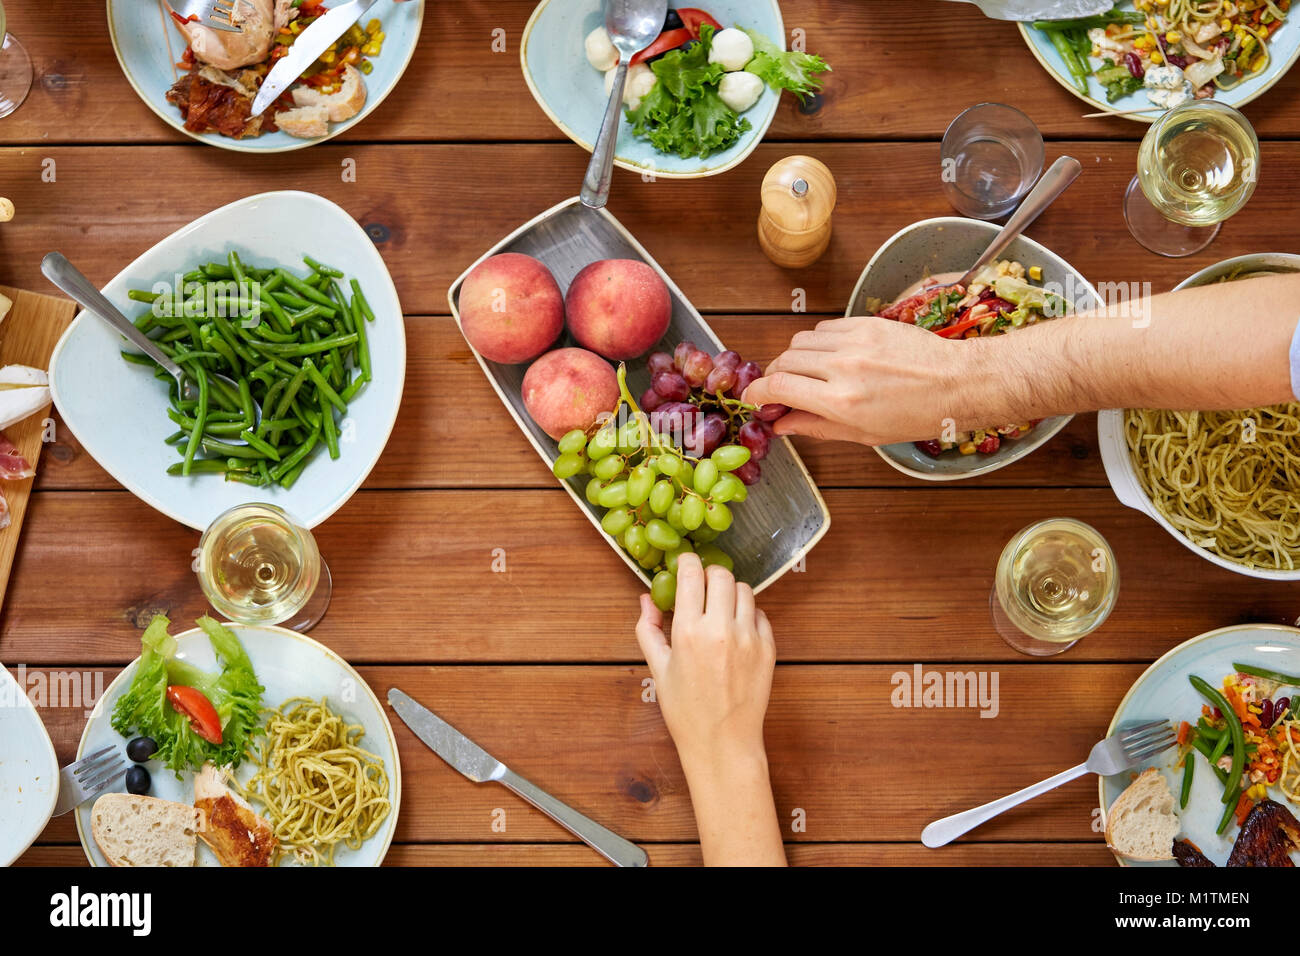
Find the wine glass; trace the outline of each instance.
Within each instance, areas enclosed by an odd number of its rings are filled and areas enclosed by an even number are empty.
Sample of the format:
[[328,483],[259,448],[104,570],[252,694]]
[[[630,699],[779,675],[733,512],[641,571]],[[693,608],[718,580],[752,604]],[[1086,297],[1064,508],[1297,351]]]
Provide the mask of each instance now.
[[25,50],[16,38],[6,32],[6,19],[3,0],[0,0],[0,35],[3,39],[0,49],[0,118],[10,115],[22,104],[31,88],[34,75],[31,60]]
[[214,608],[232,622],[263,625],[280,624],[297,631],[307,631],[323,617],[330,600],[332,581],[329,569],[321,557],[312,533],[276,505],[252,503],[235,506],[217,517],[205,531],[195,552],[194,568],[203,591]]
[[1239,111],[1215,99],[1193,100],[1166,112],[1151,125],[1139,149],[1137,173],[1127,188],[1124,203],[1125,220],[1133,237],[1148,250],[1167,257],[1184,257],[1207,247],[1216,236],[1222,223],[1241,209],[1252,195],[1258,179],[1259,143],[1251,124]]
[[1093,527],[1068,517],[1043,520],[1023,529],[1005,546],[998,563],[990,603],[994,623],[1000,635],[1012,648],[1031,656],[1050,656],[1062,653],[1087,634],[1098,628],[1110,614],[1118,598],[1119,576],[1113,552],[1104,538]]

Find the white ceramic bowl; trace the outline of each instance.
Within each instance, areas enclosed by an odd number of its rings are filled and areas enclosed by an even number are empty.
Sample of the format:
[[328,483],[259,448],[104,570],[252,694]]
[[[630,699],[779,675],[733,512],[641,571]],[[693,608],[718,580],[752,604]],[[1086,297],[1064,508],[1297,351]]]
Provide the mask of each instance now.
[[[932,274],[964,273],[983,253],[1001,226],[992,223],[957,217],[941,217],[918,222],[904,228],[884,243],[864,268],[844,315],[866,315],[866,300],[894,301],[900,293]],[[876,447],[876,451],[891,467],[914,478],[930,481],[953,481],[987,474],[1020,460],[1050,440],[1070,421],[1072,416],[1058,416],[1043,420],[1024,438],[1007,441],[993,454],[961,455],[950,452],[935,458],[908,442]],[[1064,259],[1030,238],[1019,236],[1000,257],[1043,268],[1043,280],[1070,301],[1075,312],[1099,307],[1102,301],[1090,283]]]
[[98,317],[80,313],[55,347],[50,366],[51,394],[61,416],[89,454],[117,481],[157,510],[200,531],[224,510],[241,503],[260,501],[279,505],[310,529],[326,519],[347,501],[369,473],[385,447],[402,398],[406,359],[403,315],[391,277],[377,249],[356,221],[337,205],[312,193],[288,191],[255,195],[210,212],[167,237],[130,264],[101,290],[129,318],[148,308],[127,298],[128,289],[150,289],[155,282],[175,283],[174,275],[210,261],[223,261],[232,247],[246,263],[258,266],[277,265],[305,275],[302,255],[310,255],[357,278],[377,318],[368,328],[374,378],[350,402],[341,437],[341,457],[334,462],[320,448],[291,490],[226,482],[218,475],[170,476],[165,469],[179,458],[162,440],[176,429],[167,416],[167,386],[149,368],[127,363],[118,355],[126,341]]
[[53,746],[41,719],[23,689],[4,666],[0,664],[0,867],[9,865],[26,851],[44,829],[54,809],[59,793],[59,767]]
[[[1214,564],[1239,574],[1268,580],[1285,581],[1300,581],[1300,570],[1290,570],[1249,568],[1197,545],[1160,513],[1142,488],[1130,455],[1124,432],[1125,409],[1112,409],[1098,412],[1098,438],[1101,456],[1107,479],[1120,502],[1128,507],[1148,515],[1185,547]],[[1262,253],[1231,258],[1200,270],[1177,285],[1176,290],[1210,283],[1237,271],[1268,270],[1283,272],[1300,271],[1300,255],[1288,253]]]

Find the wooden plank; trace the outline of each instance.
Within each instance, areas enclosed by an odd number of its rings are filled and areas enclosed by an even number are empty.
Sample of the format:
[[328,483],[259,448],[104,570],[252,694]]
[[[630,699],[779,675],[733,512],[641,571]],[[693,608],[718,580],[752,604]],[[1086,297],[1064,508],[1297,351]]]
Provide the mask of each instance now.
[[[916,842],[926,822],[1028,785],[1077,762],[1100,737],[1122,695],[1142,666],[1032,662],[997,666],[997,716],[986,720],[973,708],[896,708],[891,701],[898,665],[782,665],[777,668],[765,731],[778,814],[789,842]],[[640,841],[694,841],[697,837],[684,777],[657,705],[643,699],[647,669],[641,666],[385,667],[363,667],[360,673],[381,698],[392,685],[403,688],[530,780],[628,838]],[[568,842],[571,838],[559,826],[500,787],[471,784],[435,756],[398,720],[393,720],[405,782],[396,842]],[[981,828],[971,842],[1095,841],[1096,780],[1088,777],[1071,783]],[[41,710],[62,761],[70,760],[85,719],[82,706]],[[72,817],[60,817],[47,828],[41,842],[76,842]]]
[[[586,164],[585,153],[560,144],[471,146],[347,144],[276,156],[233,155],[185,147],[135,147],[0,149],[0,173],[17,208],[16,220],[6,227],[7,282],[32,289],[48,288],[38,269],[43,254],[68,242],[67,209],[74,209],[88,231],[112,241],[84,242],[74,250],[77,264],[95,283],[104,284],[128,262],[202,212],[256,192],[291,185],[337,202],[377,236],[407,314],[446,314],[446,290],[458,275],[501,237],[576,191]],[[842,314],[866,261],[897,230],[920,219],[953,214],[940,192],[937,150],[933,143],[766,144],[724,180],[652,182],[619,169],[610,208],[664,267],[699,310],[709,313],[770,313],[790,316],[797,305],[808,314]],[[1029,235],[1058,252],[1095,283],[1149,283],[1153,292],[1165,290],[1195,270],[1229,256],[1295,246],[1300,197],[1287,188],[1287,170],[1300,163],[1300,143],[1265,143],[1261,154],[1259,198],[1229,222],[1209,249],[1185,259],[1166,259],[1145,251],[1127,234],[1120,199],[1136,168],[1136,143],[1068,143],[1086,172],[1029,230]],[[828,164],[840,184],[834,235],[825,257],[799,272],[779,269],[760,253],[755,231],[760,179],[776,160],[794,151],[808,151]],[[123,191],[122,168],[167,169],[153,189]],[[357,182],[342,182],[344,159],[355,159]],[[473,215],[454,197],[473,197]],[[1068,147],[1051,144],[1049,161]],[[686,213],[699,228],[682,228]],[[58,180],[42,182],[52,167]]]
[[[21,365],[47,370],[54,346],[72,320],[76,309],[66,300],[0,285],[0,292],[13,303],[11,311],[0,326],[0,366]],[[15,481],[3,481],[3,493],[10,517],[0,534],[0,607],[4,600],[12,567],[22,531],[29,498],[33,489],[34,477]],[[25,460],[39,471],[43,464],[40,460],[50,404],[44,409],[8,427],[5,434]]]
[[[805,573],[793,572],[759,596],[776,629],[780,658],[787,661],[1021,661],[993,629],[987,606],[997,558],[1011,535],[1033,520],[1064,514],[1095,525],[1114,547],[1122,580],[1119,606],[1104,626],[1069,652],[1065,661],[1150,661],[1171,647],[1206,630],[1238,622],[1294,623],[1296,611],[1287,589],[1224,571],[1188,552],[1146,517],[1124,508],[1105,490],[835,490],[825,495],[834,521],[826,538],[807,558]],[[633,635],[639,583],[561,491],[361,492],[316,533],[334,576],[330,611],[313,634],[353,663],[406,662],[641,661]],[[124,493],[39,493],[35,496],[0,634],[0,654],[7,663],[126,662],[138,654],[138,632],[157,610],[183,624],[207,610],[189,564],[199,536]],[[77,586],[49,590],[75,573]]]
[[[781,5],[787,31],[802,30],[808,47],[832,64],[819,110],[811,115],[801,112],[794,97],[785,97],[767,140],[834,138],[938,138],[960,108],[980,101],[1001,100],[1027,111],[1049,137],[1141,138],[1144,126],[1120,119],[1083,120],[1093,109],[1075,98],[1042,71],[1012,24],[987,20],[975,8],[954,6],[937,12],[927,4],[846,2],[842,0],[785,0]],[[419,49],[401,82],[377,112],[344,136],[358,140],[557,140],[563,138],[534,101],[523,80],[518,52],[523,29],[535,0],[499,0],[451,3],[429,0]],[[125,80],[109,43],[103,0],[60,0],[60,17],[39,16],[40,5],[12,5],[10,30],[23,41],[35,61],[39,80],[28,101],[3,127],[6,142],[178,142],[184,139],[150,113]],[[1246,111],[1263,136],[1293,136],[1300,123],[1300,76],[1290,74]],[[505,30],[506,50],[493,52],[493,30]],[[570,54],[583,69],[578,37]]]
[[[554,489],[558,484],[499,402],[450,317],[407,317],[408,365],[401,410],[384,454],[364,486],[383,489],[497,487]],[[966,486],[1107,486],[1097,447],[1095,415],[1080,416],[1046,446],[1016,466],[970,481]],[[798,439],[796,445],[818,484],[825,487],[891,486],[916,487],[919,482],[894,470],[872,451],[838,443]],[[121,487],[84,451],[71,431],[59,423],[36,484],[39,490],[103,490]],[[781,352],[797,331],[814,326],[820,316],[799,316],[790,318],[710,317],[710,324],[727,344],[765,365]],[[173,430],[160,405],[156,431],[160,439]]]
[[[1092,843],[979,844],[955,845],[937,853],[915,844],[787,844],[786,853],[792,866],[1114,866],[1114,858],[1104,846]],[[384,865],[433,867],[502,866],[583,867],[605,865],[585,844],[479,844],[399,844],[391,847]],[[88,865],[80,846],[37,845],[28,851],[13,865],[29,867],[40,866],[74,867]],[[698,866],[703,864],[697,844],[647,844],[651,866]]]

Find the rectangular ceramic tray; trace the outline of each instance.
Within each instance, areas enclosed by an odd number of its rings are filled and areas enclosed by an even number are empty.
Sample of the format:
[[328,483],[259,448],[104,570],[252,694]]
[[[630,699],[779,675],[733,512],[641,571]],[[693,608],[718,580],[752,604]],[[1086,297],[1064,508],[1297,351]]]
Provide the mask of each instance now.
[[[734,559],[736,576],[759,592],[788,572],[824,536],[830,525],[830,516],[820,492],[788,439],[776,439],[762,464],[762,478],[744,503],[734,507],[734,524],[716,543]],[[548,266],[564,291],[582,268],[594,261],[611,258],[637,259],[651,266],[667,284],[673,303],[671,326],[656,348],[671,352],[678,343],[688,340],[715,353],[726,348],[661,267],[608,211],[588,209],[576,196],[537,216],[489,250],[452,284],[448,296],[451,312],[460,328],[459,291],[467,275],[482,261],[498,253],[513,252],[533,256]],[[549,467],[559,454],[555,442],[538,427],[524,408],[521,389],[527,365],[502,365],[487,360],[469,346],[510,414]],[[648,588],[651,579],[599,525],[605,509],[589,504],[582,493],[588,477],[578,476],[561,483],[595,528]],[[649,387],[649,377],[642,360],[628,362],[628,384],[634,397]],[[572,344],[566,331],[564,344]]]

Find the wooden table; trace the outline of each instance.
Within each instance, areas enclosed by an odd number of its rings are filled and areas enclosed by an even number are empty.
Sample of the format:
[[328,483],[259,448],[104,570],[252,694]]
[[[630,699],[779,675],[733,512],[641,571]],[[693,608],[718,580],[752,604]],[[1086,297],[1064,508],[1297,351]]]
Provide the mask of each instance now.
[[[313,634],[356,665],[379,693],[398,683],[530,778],[647,848],[654,864],[699,862],[696,832],[680,767],[656,705],[642,700],[647,671],[634,640],[637,582],[563,493],[500,406],[447,313],[446,288],[467,265],[518,224],[576,192],[588,155],[559,135],[524,88],[517,47],[531,0],[444,0],[428,4],[422,44],[401,85],[370,118],[334,142],[283,156],[243,156],[193,143],[158,122],[125,82],[108,41],[103,0],[63,0],[56,17],[37,4],[10,5],[10,29],[30,50],[39,75],[29,101],[0,125],[0,192],[15,200],[18,218],[0,229],[0,283],[48,292],[38,260],[59,248],[100,284],[166,234],[216,206],[265,189],[318,191],[374,230],[407,312],[409,363],[405,401],[385,455],[361,491],[317,533],[336,580],[332,609]],[[1222,624],[1295,621],[1295,590],[1229,574],[1196,557],[1110,493],[1098,456],[1094,416],[1082,416],[1030,459],[982,480],[935,486],[908,480],[859,447],[797,441],[833,515],[833,527],[806,564],[762,595],[781,653],[766,730],[776,798],[793,863],[986,864],[1109,864],[1099,835],[1096,782],[1081,780],[979,830],[975,839],[935,852],[916,842],[925,822],[1032,782],[1076,761],[1103,731],[1124,692],[1150,661],[1180,641]],[[765,141],[744,165],[716,179],[649,183],[617,170],[611,207],[734,348],[765,363],[799,330],[842,311],[864,262],[884,240],[909,222],[951,212],[939,191],[938,139],[957,110],[980,100],[1008,101],[1029,113],[1048,137],[1048,161],[1065,152],[1081,159],[1086,173],[1029,232],[1098,282],[1149,281],[1157,292],[1221,257],[1296,248],[1300,203],[1286,173],[1300,162],[1300,70],[1246,110],[1264,141],[1259,192],[1206,252],[1179,262],[1148,254],[1127,235],[1119,207],[1144,127],[1124,120],[1081,120],[1087,108],[1044,75],[1013,29],[961,4],[785,0],[785,21],[833,64],[820,111],[805,116],[787,96]],[[205,610],[188,561],[197,536],[124,492],[63,429],[45,451],[0,628],[0,660],[110,678],[137,653],[139,628],[158,610],[184,625]],[[1034,661],[1011,652],[990,626],[988,599],[996,557],[1009,537],[1029,521],[1061,514],[1092,522],[1113,544],[1122,574],[1121,602],[1107,625],[1061,658]],[[593,864],[599,858],[507,792],[462,780],[397,723],[405,786],[392,864]],[[760,179],[773,161],[796,152],[823,159],[839,180],[835,235],[823,260],[802,272],[781,271],[759,253],[754,229]],[[977,710],[893,708],[893,674],[924,668],[998,674],[998,716],[982,720]],[[53,821],[23,863],[83,863],[70,816]],[[85,719],[81,707],[42,711],[62,761],[70,760]],[[493,29],[505,29],[508,52],[492,53]],[[345,158],[356,160],[357,182],[340,179]],[[806,293],[807,313],[790,311],[798,289]],[[496,549],[505,549],[506,571],[493,572]]]

